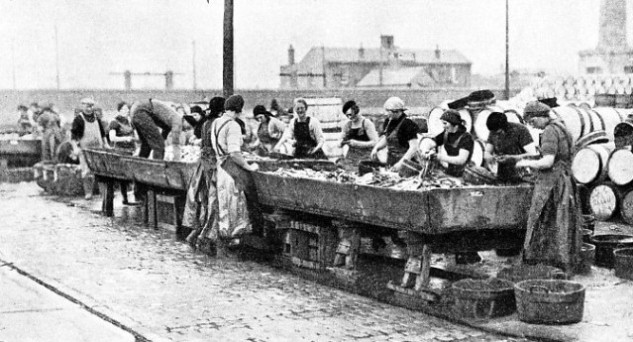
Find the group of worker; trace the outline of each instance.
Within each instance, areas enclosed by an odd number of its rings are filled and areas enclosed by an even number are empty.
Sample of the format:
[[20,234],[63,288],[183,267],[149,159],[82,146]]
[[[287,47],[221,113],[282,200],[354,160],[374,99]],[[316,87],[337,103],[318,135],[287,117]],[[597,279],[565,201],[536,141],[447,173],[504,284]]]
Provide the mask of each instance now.
[[[578,200],[570,169],[573,147],[571,135],[562,122],[550,117],[550,107],[538,100],[527,104],[523,116],[524,122],[543,131],[538,146],[523,124],[509,122],[502,111],[494,111],[488,116],[486,124],[490,132],[484,152],[485,165],[504,182],[522,181],[516,170],[529,168],[538,172],[527,222],[527,230],[521,260],[528,263],[542,263],[559,267],[570,272],[578,261],[580,245]],[[243,157],[247,127],[240,118],[245,100],[238,94],[228,98],[216,97],[210,100],[208,111],[199,111],[190,122],[201,147],[201,158],[187,194],[183,225],[194,228],[187,240],[193,245],[206,248],[218,247],[218,252],[236,243],[243,234],[261,235],[263,221],[251,172],[259,170],[259,166]],[[339,144],[343,149],[343,159],[355,166],[367,163],[386,167],[398,173],[409,162],[423,163],[433,160],[444,166],[441,170],[449,176],[460,177],[469,165],[474,146],[474,138],[467,130],[458,110],[466,104],[476,111],[478,96],[484,95],[484,101],[491,101],[489,92],[476,92],[468,96],[468,102],[461,100],[450,103],[440,118],[445,130],[431,137],[407,115],[405,103],[399,97],[391,97],[384,104],[386,119],[379,134],[373,122],[363,116],[357,102],[347,101],[341,110],[349,120],[343,125]],[[178,160],[183,117],[172,103],[152,99],[119,105],[117,117],[107,129],[95,114],[93,99],[86,98],[74,119],[71,131],[71,142],[79,149],[105,147],[109,140],[115,147],[132,151],[135,138],[141,141],[139,157],[163,158],[166,139],[170,136],[174,151],[174,159]],[[288,142],[294,141],[293,158],[326,159],[323,149],[325,139],[319,120],[307,114],[309,106],[304,98],[296,98],[293,103],[294,118],[288,119],[270,112],[262,105],[255,106],[252,113],[258,122],[254,139],[249,146],[259,154],[269,155],[275,152],[288,153]],[[83,153],[79,153],[79,161],[88,182],[92,181]],[[380,156],[383,149],[387,149],[386,158]]]

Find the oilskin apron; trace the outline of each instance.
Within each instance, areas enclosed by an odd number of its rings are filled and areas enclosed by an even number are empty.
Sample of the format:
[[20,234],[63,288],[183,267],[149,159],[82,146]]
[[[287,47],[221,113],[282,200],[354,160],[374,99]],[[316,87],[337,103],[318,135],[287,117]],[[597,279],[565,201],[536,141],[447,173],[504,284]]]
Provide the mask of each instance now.
[[[540,171],[535,186],[528,218],[523,257],[524,262],[531,264],[542,263],[561,268],[567,272],[571,272],[574,266],[578,263],[581,241],[578,229],[580,222],[580,214],[575,186],[571,176],[570,163],[564,160],[557,160],[551,169]],[[570,137],[562,123],[555,121],[550,124],[553,124],[559,132],[559,139],[566,139],[571,154],[573,145]]]
[[245,191],[251,186],[252,178],[248,172],[239,166],[231,159],[229,154],[221,148],[218,142],[218,138],[220,133],[231,120],[223,122],[218,128],[216,120],[212,126],[212,143],[217,159],[216,185],[218,210],[217,213],[217,229],[213,229],[210,233],[210,239],[214,241],[218,239],[232,239],[251,232],[252,226],[249,216]]
[[398,138],[398,132],[403,123],[406,119],[402,119],[400,123],[396,127],[386,138],[388,150],[387,165],[390,167],[396,164],[404,156],[408,149],[408,147],[404,147],[400,145]]
[[[345,138],[346,140],[369,141],[370,139],[366,132],[364,127],[366,118],[364,118],[359,128],[351,128]],[[355,147],[350,146],[346,158],[356,163],[364,159],[368,159],[368,150],[363,148]]]
[[[208,120],[204,122],[201,132],[201,156],[194,173],[189,183],[182,223],[183,225],[191,228],[207,230],[210,224],[213,220],[210,219],[215,211],[213,208],[218,204],[215,203],[216,195],[215,180],[216,162],[215,153],[212,146],[209,131],[212,121]],[[204,236],[201,231],[200,235]]]
[[[449,133],[445,131],[443,140],[444,142],[443,146],[448,156],[459,156],[459,145],[462,139],[467,132],[464,130],[455,141],[451,144],[448,143],[448,137]],[[461,177],[471,158],[473,151],[471,150],[467,159],[466,163],[462,165],[449,164],[446,168],[446,174],[456,177]]]
[[321,148],[313,154],[309,154],[310,150],[317,146],[317,142],[311,137],[309,127],[310,117],[307,117],[305,122],[301,122],[298,120],[295,121],[294,126],[294,136],[296,141],[295,152],[294,157],[302,159],[327,159],[327,158]]
[[83,151],[84,149],[101,148],[103,147],[103,141],[101,135],[98,118],[97,118],[95,113],[95,118],[93,122],[88,122],[85,117],[83,113],[79,113],[84,121],[84,133],[82,137],[79,142],[79,146],[81,150],[79,154],[80,165],[83,178],[91,174],[91,172],[87,164]]

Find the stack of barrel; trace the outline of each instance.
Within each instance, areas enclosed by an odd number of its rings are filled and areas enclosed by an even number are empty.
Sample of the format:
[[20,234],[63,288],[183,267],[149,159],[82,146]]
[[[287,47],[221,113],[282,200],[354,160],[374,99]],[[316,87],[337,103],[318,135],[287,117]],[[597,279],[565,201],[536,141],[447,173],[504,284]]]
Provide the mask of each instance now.
[[[576,142],[577,151],[572,161],[572,174],[576,182],[587,188],[587,204],[596,219],[603,221],[609,220],[619,213],[621,218],[629,224],[633,224],[633,153],[631,149],[633,142],[633,122],[628,120],[631,110],[608,108],[594,108],[593,111],[579,111],[579,118],[582,114],[585,125],[571,125],[566,122],[568,128],[575,127],[576,132],[587,130]],[[593,130],[586,127],[587,123],[594,124]],[[598,123],[598,127],[594,126]]]

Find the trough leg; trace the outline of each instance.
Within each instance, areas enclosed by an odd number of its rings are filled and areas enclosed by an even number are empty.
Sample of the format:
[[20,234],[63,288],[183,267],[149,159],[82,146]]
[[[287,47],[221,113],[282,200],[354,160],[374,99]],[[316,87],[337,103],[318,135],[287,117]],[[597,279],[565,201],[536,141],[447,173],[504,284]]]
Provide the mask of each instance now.
[[156,199],[156,194],[154,190],[148,189],[146,194],[145,205],[145,219],[147,223],[151,226],[156,229],[158,228],[157,212]]
[[353,227],[339,226],[338,228],[339,242],[336,251],[333,266],[338,267],[343,267],[347,269],[354,269],[356,266],[358,256],[360,248],[360,229]]
[[429,289],[431,261],[431,257],[432,251],[430,245],[424,243],[423,238],[417,234],[411,233],[404,239],[407,243],[407,249],[409,256],[404,269],[404,273],[401,282],[398,286],[392,280],[387,286],[388,288],[401,293],[421,298],[428,301],[434,301],[438,299],[438,295]]
[[101,210],[104,215],[108,217],[112,217],[114,215],[113,211],[114,191],[114,182],[109,179],[99,179],[98,186],[99,184],[100,191],[102,195],[102,206]]

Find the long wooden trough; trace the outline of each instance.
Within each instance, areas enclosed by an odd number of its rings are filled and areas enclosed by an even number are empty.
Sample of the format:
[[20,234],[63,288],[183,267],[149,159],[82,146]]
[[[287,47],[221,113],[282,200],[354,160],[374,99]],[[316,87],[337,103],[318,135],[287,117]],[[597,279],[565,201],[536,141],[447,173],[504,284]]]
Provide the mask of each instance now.
[[381,187],[340,183],[304,178],[291,178],[264,172],[255,172],[254,176],[261,204],[337,218],[342,218],[351,221],[426,234],[439,234],[477,229],[520,229],[525,226],[532,193],[532,186],[528,184],[508,186],[469,186],[449,189],[439,188],[424,190],[397,190]]

